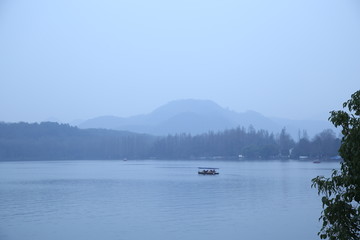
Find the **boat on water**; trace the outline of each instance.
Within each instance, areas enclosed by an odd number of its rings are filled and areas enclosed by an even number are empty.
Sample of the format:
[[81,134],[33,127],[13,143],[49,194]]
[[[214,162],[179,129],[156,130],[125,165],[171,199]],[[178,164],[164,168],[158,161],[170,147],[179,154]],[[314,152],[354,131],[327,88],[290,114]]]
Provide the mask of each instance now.
[[198,170],[198,174],[207,175],[218,175],[219,173],[218,169],[220,168],[211,168],[199,167]]

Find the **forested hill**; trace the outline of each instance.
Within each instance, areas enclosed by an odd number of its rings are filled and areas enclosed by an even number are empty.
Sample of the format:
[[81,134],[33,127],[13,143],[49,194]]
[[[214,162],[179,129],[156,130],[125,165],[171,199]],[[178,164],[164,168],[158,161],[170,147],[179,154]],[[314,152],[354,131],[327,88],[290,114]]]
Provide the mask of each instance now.
[[120,159],[129,156],[137,158],[143,158],[151,145],[155,138],[151,136],[147,135],[118,131],[98,129],[79,129],[76,127],[72,127],[66,124],[60,124],[52,122],[44,122],[42,123],[0,123],[0,160],[33,160],[74,159]]
[[150,158],[169,159],[212,158],[237,158],[240,154],[247,158],[256,159],[286,158],[291,157],[307,156],[311,158],[323,158],[327,159],[337,155],[341,140],[337,138],[332,130],[325,130],[310,140],[305,132],[296,143],[284,129],[279,134],[273,134],[263,130],[236,128],[218,132],[210,132],[200,135],[178,134],[165,137],[158,137],[121,131],[98,129],[81,129],[64,124],[49,122],[42,123],[0,123],[0,160],[36,160],[89,159],[143,159]]

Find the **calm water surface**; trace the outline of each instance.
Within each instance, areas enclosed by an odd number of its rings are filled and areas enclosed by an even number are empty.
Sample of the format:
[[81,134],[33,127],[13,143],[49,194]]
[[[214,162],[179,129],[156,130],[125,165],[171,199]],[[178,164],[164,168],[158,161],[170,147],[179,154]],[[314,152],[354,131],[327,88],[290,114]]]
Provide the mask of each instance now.
[[[22,240],[26,239],[47,240],[81,239],[92,240],[141,240],[145,239],[164,240],[217,240],[221,239],[266,240],[305,240],[318,239],[317,234],[320,224],[318,220],[321,210],[321,203],[315,189],[310,188],[312,178],[318,175],[330,175],[331,169],[340,167],[338,162],[315,164],[311,162],[288,161],[161,161],[45,161],[23,162],[0,162],[0,240]],[[220,167],[220,176],[205,176],[196,174],[199,167]]]

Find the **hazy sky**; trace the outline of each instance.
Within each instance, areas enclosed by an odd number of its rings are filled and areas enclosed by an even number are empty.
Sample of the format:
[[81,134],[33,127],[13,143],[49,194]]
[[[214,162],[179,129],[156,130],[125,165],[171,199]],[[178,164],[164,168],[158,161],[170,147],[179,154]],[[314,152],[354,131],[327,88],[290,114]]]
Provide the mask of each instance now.
[[356,0],[191,0],[172,1],[144,0],[115,1],[101,0],[95,1],[85,0],[0,0],[0,121],[38,121],[54,118],[64,121],[90,118],[102,115],[129,116],[134,114],[147,113],[161,105],[175,99],[210,99],[222,106],[240,112],[250,109],[268,116],[285,117],[295,119],[327,119],[329,110],[341,108],[342,102],[348,99],[353,92],[360,89],[360,1]]

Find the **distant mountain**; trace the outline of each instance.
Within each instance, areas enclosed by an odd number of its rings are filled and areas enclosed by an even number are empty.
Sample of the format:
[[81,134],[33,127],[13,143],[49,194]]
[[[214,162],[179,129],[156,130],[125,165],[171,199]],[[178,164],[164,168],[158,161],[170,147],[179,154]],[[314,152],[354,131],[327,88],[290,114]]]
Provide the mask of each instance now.
[[280,132],[283,127],[286,127],[288,133],[292,135],[294,139],[298,139],[298,133],[307,130],[308,135],[311,137],[325,129],[329,128],[334,129],[331,124],[325,121],[297,120],[292,120],[266,117],[254,111],[247,111],[242,113],[238,113],[224,108],[213,102],[208,100],[200,100],[188,99],[186,100],[179,100],[170,102],[156,109],[152,112],[148,114],[134,116],[126,118],[122,118],[113,116],[103,116],[87,120],[77,126],[81,128],[99,128],[120,130],[157,135],[163,135],[181,133],[201,134],[210,131],[220,131],[241,126],[247,128],[251,125],[256,129],[262,129],[276,133]]

